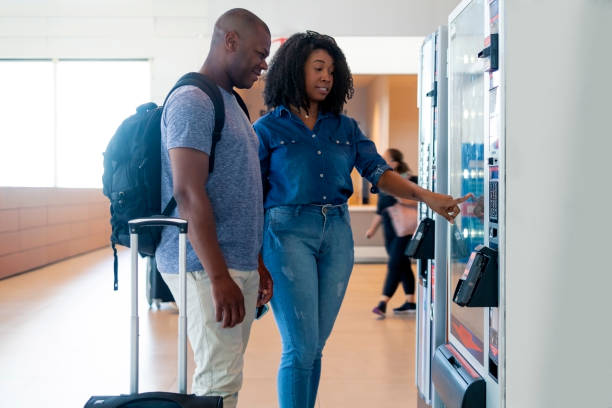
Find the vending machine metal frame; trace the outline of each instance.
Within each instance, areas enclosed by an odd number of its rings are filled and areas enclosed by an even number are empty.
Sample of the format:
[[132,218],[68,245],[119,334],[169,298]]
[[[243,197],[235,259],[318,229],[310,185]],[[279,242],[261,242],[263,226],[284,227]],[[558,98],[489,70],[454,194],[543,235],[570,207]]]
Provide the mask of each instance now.
[[[425,38],[420,50],[420,60],[418,90],[419,124],[419,183],[422,187],[447,195],[447,92],[446,69],[447,34],[446,26],[442,26]],[[415,376],[418,392],[418,406],[442,407],[441,401],[434,391],[431,379],[431,360],[434,350],[446,341],[446,220],[433,212],[424,204],[419,203],[419,222],[428,217],[434,219],[435,225],[434,231],[435,237],[434,260],[417,259],[417,330]],[[426,127],[429,135],[425,138]]]

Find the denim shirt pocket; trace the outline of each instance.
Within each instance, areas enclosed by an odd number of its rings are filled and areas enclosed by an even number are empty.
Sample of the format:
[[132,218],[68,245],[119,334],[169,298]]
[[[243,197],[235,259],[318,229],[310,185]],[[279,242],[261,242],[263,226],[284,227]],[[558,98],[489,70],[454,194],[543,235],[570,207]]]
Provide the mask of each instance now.
[[336,135],[329,135],[328,139],[331,151],[334,152],[335,156],[339,158],[343,158],[347,159],[349,163],[352,163],[355,156],[355,147],[354,143],[350,138],[345,135],[340,136]]
[[301,169],[303,160],[304,144],[300,142],[297,136],[287,135],[284,135],[277,137],[270,143],[271,155],[271,165],[275,172],[282,174],[293,174]]
[[293,147],[299,145],[300,143],[297,137],[287,136],[283,136],[275,138],[270,142],[270,147],[272,150],[281,149],[285,149]]

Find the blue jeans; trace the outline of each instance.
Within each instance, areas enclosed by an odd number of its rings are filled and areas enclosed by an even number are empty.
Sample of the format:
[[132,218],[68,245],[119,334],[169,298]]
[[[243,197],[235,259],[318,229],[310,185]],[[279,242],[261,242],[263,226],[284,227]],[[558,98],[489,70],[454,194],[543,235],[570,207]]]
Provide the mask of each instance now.
[[293,206],[279,206],[268,209],[265,216],[265,227],[263,249],[263,259],[274,281],[274,293],[271,303],[282,340],[282,354],[278,377],[279,408],[314,408],[320,378],[322,350],[336,320],[348,283],[354,261],[354,247],[347,204],[338,206],[305,205]]

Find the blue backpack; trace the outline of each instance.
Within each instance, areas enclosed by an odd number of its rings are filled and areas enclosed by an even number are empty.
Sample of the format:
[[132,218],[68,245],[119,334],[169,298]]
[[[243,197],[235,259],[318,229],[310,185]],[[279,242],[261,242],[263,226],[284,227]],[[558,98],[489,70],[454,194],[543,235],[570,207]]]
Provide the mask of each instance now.
[[[163,107],[150,102],[137,107],[136,113],[124,120],[111,139],[104,153],[103,194],[110,199],[111,244],[114,255],[114,290],[118,289],[118,266],[116,244],[130,247],[128,220],[155,215],[170,215],[177,205],[173,196],[162,211],[161,204],[161,119]],[[194,85],[207,94],[213,103],[215,119],[209,163],[209,173],[213,172],[216,143],[220,140],[225,118],[225,110],[222,96],[216,84],[209,78],[199,73],[192,72],[182,76],[165,98],[164,105],[172,92],[183,85]],[[161,237],[161,228],[147,228],[139,236],[138,252],[143,256],[154,256],[156,248]],[[234,91],[237,101],[248,117],[248,112],[246,106],[238,94]]]

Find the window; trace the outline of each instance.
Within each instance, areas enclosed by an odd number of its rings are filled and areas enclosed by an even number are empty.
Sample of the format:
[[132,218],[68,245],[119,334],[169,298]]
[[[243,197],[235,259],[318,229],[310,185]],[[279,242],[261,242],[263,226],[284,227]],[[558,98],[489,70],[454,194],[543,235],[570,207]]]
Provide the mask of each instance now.
[[123,119],[135,112],[137,106],[150,100],[150,63],[145,61],[60,60],[56,61],[0,61],[0,89],[3,89],[0,108],[6,118],[0,124],[4,129],[1,134],[0,167],[0,185],[7,186],[94,188],[101,188],[102,164],[102,154],[108,142]]
[[50,187],[54,184],[54,67],[50,61],[0,61],[0,115],[1,119],[0,124],[0,186]]

